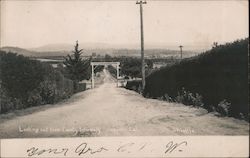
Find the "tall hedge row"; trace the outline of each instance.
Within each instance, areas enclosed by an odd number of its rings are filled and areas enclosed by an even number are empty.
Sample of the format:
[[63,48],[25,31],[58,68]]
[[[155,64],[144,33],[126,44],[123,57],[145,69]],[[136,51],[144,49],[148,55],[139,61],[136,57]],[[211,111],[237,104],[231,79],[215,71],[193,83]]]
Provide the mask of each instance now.
[[239,40],[232,43],[228,43],[224,45],[220,45],[198,56],[184,60],[172,66],[165,67],[153,73],[146,78],[146,86],[144,91],[144,95],[149,97],[156,98],[161,97],[166,95],[171,98],[175,98],[184,92],[184,93],[188,92],[194,96],[197,95],[202,97],[203,106],[210,111],[219,109],[223,102],[227,104],[228,108],[228,116],[243,117],[249,119],[248,90],[248,48],[249,38],[243,40]]
[[45,104],[51,104],[68,97],[72,95],[74,91],[73,86],[73,82],[63,76],[61,72],[54,69],[53,67],[46,63],[42,63],[38,61],[29,59],[30,58],[26,57],[12,53],[8,53],[0,51],[0,107],[0,112],[2,113],[10,111],[16,109],[20,109],[32,106],[40,105]]

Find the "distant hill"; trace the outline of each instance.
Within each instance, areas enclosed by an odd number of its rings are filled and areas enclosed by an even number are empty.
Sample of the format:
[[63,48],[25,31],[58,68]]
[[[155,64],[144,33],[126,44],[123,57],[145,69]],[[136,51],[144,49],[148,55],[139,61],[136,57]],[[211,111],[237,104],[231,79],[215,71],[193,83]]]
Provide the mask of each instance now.
[[[125,56],[140,57],[141,55],[140,48],[136,48],[134,45],[135,48],[129,48],[132,46],[127,46],[128,48],[122,48],[123,47],[127,47],[124,45],[111,45],[103,43],[81,43],[83,44],[79,44],[79,47],[83,49],[83,56],[89,56],[93,54],[99,55],[103,56],[107,54],[113,56]],[[48,44],[50,45],[45,45],[40,47],[27,49],[16,47],[3,47],[0,49],[7,52],[11,52],[24,55],[24,56],[37,57],[45,57],[66,56],[66,55],[71,53],[74,48],[74,45],[68,44]],[[156,48],[152,48],[150,49],[145,49],[145,57],[148,58],[162,58],[172,56],[180,57],[180,52],[177,50],[162,49]],[[184,58],[192,56],[197,55],[197,52],[187,51],[183,51],[183,56]]]
[[[83,43],[79,43],[79,47],[86,50],[127,50],[125,49],[132,50],[138,50],[140,49],[140,45],[139,43],[129,44],[114,44],[104,43],[87,42]],[[76,43],[55,43],[53,44],[49,44],[38,47],[27,49],[30,50],[39,52],[54,51],[70,51],[74,48],[74,44]],[[156,49],[156,50],[160,49],[165,50],[175,50],[179,51],[179,47],[177,43],[167,44],[159,43],[147,44],[146,42],[145,46],[145,50],[151,50]],[[186,44],[188,45],[184,45],[184,50],[188,50],[194,52],[201,52],[209,49],[211,48],[206,45],[200,45]]]
[[[140,56],[140,44],[117,44],[97,43],[92,43],[88,42],[90,43],[79,43],[79,47],[83,49],[83,54],[88,56],[92,54],[93,53],[97,54],[102,55],[108,54],[114,56]],[[145,50],[145,56],[148,57],[157,56],[159,57],[164,56],[162,57],[169,56],[178,56],[180,52],[179,51],[179,47],[176,47],[178,48],[172,46],[168,48],[168,47],[163,45],[157,44],[146,45]],[[63,54],[71,52],[74,48],[74,44],[60,43],[56,44],[50,44],[35,48],[28,49],[33,51],[40,52],[49,52],[53,54],[52,52],[63,52]],[[184,57],[189,57],[197,54],[203,52],[203,50],[201,49],[196,50],[193,48],[187,47],[187,48],[191,49],[187,51],[185,48],[183,53]]]
[[20,54],[26,56],[34,56],[35,54],[35,52],[25,49],[17,47],[13,47],[8,46],[0,48],[0,50],[7,52],[10,52]]
[[33,48],[28,49],[34,51],[39,52],[52,52],[65,51],[69,51],[73,49],[74,47],[74,45],[68,44],[47,44],[49,45],[44,45],[39,47]]
[[[70,50],[74,49],[74,44],[60,43],[56,43],[58,44],[49,44],[34,48],[33,48],[28,49],[31,50],[40,52],[44,52],[61,51],[72,51]],[[124,47],[120,45],[113,45],[102,43],[79,43],[79,47],[86,50],[92,50],[109,49],[119,49]],[[125,48],[127,47],[126,45]]]
[[65,56],[71,52],[67,51],[38,51],[30,50],[22,48],[16,47],[7,46],[5,47],[0,48],[1,51],[16,53],[16,54],[23,55],[29,57],[43,57],[47,56],[45,57],[54,56]]
[[[112,45],[103,43],[81,43],[80,42],[79,47],[83,49],[83,55],[85,56],[89,56],[93,54],[99,55],[103,56],[107,54],[113,56],[127,56],[140,57],[141,53],[140,52],[140,47],[135,44],[136,45],[120,45],[116,44]],[[57,56],[61,54],[61,55],[65,55],[69,53],[73,50],[74,46],[73,44],[48,44],[50,45],[45,45],[40,47],[29,49],[35,51],[40,52],[47,56],[55,55]],[[146,48],[145,51],[145,57],[147,58],[156,57],[160,58],[161,57],[176,56],[180,56],[180,54],[179,50],[172,50],[164,48]],[[196,51],[187,51],[183,50],[183,56],[186,57],[197,55],[199,53]]]

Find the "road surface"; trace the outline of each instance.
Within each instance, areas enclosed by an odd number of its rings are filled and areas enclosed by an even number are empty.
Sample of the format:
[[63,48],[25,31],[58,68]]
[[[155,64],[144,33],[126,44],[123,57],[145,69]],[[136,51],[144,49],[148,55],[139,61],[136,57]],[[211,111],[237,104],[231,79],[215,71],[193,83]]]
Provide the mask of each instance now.
[[206,112],[206,110],[199,108],[194,108],[180,104],[144,98],[135,92],[121,88],[117,88],[115,81],[105,69],[102,75],[104,79],[104,83],[94,89],[89,90],[77,94],[68,100],[54,105],[47,105],[23,110],[15,113],[0,116],[0,138],[49,137],[71,137],[94,136],[134,136],[167,135],[248,135],[249,129],[249,125],[247,122],[227,117],[222,118]]

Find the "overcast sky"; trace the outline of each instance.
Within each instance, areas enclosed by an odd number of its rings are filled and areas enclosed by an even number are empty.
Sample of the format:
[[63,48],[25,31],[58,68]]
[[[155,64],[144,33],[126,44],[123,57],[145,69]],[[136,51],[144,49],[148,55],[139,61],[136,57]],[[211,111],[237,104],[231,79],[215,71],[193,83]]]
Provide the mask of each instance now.
[[[5,1],[1,1],[1,46],[17,46],[26,48],[42,46],[43,45],[57,43],[66,43],[73,44],[77,39],[82,43],[86,42],[91,43],[126,44],[139,44],[140,40],[140,36],[139,5],[135,5],[135,1],[80,1],[76,0],[72,1],[41,1],[37,0],[31,1],[20,1],[9,0]],[[200,47],[210,46],[215,41],[222,43],[232,41],[236,39],[248,37],[248,2],[243,0],[239,1],[167,1],[149,1],[144,7],[144,21],[145,47],[152,45],[163,45],[167,46],[190,45]]]

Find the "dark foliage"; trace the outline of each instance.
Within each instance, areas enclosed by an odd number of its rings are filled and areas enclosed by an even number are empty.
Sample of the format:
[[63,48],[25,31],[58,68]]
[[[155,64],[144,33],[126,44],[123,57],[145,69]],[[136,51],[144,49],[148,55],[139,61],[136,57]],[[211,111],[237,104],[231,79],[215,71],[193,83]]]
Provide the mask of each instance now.
[[[140,58],[132,57],[112,57],[108,55],[105,55],[104,59],[95,59],[95,61],[117,62],[120,62],[121,65],[120,66],[121,71],[120,74],[125,76],[129,76],[133,78],[136,78],[141,77],[141,60]],[[153,66],[153,62],[150,60],[146,59],[145,61],[146,75],[147,75],[150,70],[151,70]]]
[[30,58],[24,56],[6,52],[0,51],[0,82],[1,90],[0,103],[1,107],[0,112],[5,112],[16,109],[20,109],[25,108],[30,106],[34,106],[43,104],[54,103],[60,100],[68,97],[73,94],[73,82],[70,80],[65,78],[60,71],[55,70],[53,67],[48,64],[39,62],[39,61],[28,59]]
[[124,88],[131,90],[133,90],[139,93],[143,92],[142,91],[141,86],[142,88],[142,84],[141,80],[134,80],[132,81],[127,81],[126,87]]
[[73,54],[69,55],[66,56],[64,62],[63,62],[66,67],[67,73],[67,77],[74,81],[75,83],[75,89],[76,89],[78,82],[85,79],[89,79],[91,74],[91,69],[90,65],[91,59],[87,60],[83,60],[81,56],[82,52],[82,48],[81,50],[78,49],[79,45],[77,40]]
[[117,72],[116,68],[111,65],[109,65],[108,64],[107,69],[114,78],[117,78]]
[[249,38],[222,45],[217,45],[211,50],[193,58],[185,59],[178,63],[171,66],[168,66],[154,72],[146,78],[146,85],[144,95],[150,97],[157,98],[166,94],[172,98],[176,98],[184,88],[192,94],[198,94],[202,96],[202,100],[205,108],[211,111],[215,110],[219,112],[224,102],[228,108],[227,116],[240,117],[244,117],[245,119],[249,119],[248,92],[248,48]]
[[100,72],[103,71],[104,67],[103,65],[97,65],[96,67],[95,65],[94,73]]
[[19,55],[17,56],[16,54],[10,53],[1,52],[1,64],[0,62],[1,76],[2,86],[7,90],[8,96],[15,98],[26,98],[27,100],[27,92],[32,90],[37,87],[40,83],[40,82],[44,80],[44,77],[46,73],[46,69],[44,67],[39,61],[31,60],[30,60],[26,57]]
[[77,89],[76,92],[81,92],[86,90],[86,83],[78,83]]

